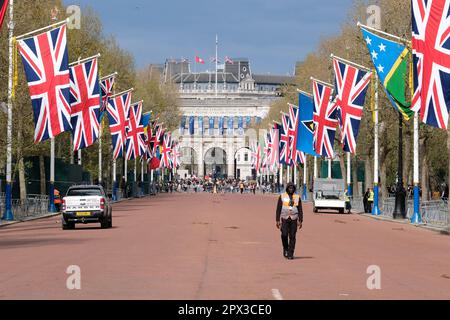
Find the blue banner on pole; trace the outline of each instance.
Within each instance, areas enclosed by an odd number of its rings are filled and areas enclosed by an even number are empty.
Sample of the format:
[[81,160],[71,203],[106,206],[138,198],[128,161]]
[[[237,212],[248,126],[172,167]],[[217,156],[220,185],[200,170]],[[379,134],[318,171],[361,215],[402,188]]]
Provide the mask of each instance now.
[[224,125],[225,119],[224,117],[220,117],[219,120],[219,135],[223,136],[224,134]]
[[242,136],[243,134],[244,136],[244,120],[242,116],[239,116],[238,119],[238,134]]
[[234,134],[234,117],[230,117],[232,116],[228,117],[228,127],[227,134],[230,136]]
[[314,106],[312,97],[309,96],[303,93],[299,93],[299,111],[300,115],[299,118],[298,129],[297,150],[309,154],[313,156],[318,157],[318,156],[314,150]]
[[248,129],[251,125],[251,116],[247,116],[246,119],[246,126]]
[[210,136],[214,136],[215,124],[215,117],[209,117],[209,134]]
[[182,116],[181,120],[180,129],[180,135],[184,135],[186,126],[186,116]]
[[204,133],[204,120],[203,116],[202,116],[198,117],[198,119],[199,133],[202,137]]
[[191,116],[189,119],[189,131],[190,135],[194,135],[195,133],[195,117]]

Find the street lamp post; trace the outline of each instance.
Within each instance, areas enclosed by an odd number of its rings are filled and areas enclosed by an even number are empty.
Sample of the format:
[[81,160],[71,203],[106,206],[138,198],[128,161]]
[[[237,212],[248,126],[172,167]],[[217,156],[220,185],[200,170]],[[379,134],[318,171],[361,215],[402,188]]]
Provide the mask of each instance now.
[[393,215],[394,219],[406,219],[406,204],[405,206],[406,198],[406,194],[403,182],[403,136],[402,138],[403,132],[403,121],[402,116],[399,112],[399,130],[398,132],[399,136],[398,159],[398,176],[396,189],[395,202],[395,207]]

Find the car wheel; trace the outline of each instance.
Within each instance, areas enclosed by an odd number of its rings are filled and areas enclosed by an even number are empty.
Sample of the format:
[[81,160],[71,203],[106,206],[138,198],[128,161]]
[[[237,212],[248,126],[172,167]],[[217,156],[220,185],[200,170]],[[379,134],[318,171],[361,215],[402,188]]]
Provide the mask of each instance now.
[[62,225],[62,229],[65,230],[71,230],[75,229],[75,223],[71,222],[64,223],[63,221]]
[[339,209],[339,213],[342,214],[346,213],[345,212],[345,210],[343,209]]
[[112,228],[113,226],[113,222],[112,221],[113,219],[111,214],[108,225],[109,228]]
[[101,229],[107,229],[109,226],[109,222],[107,218],[103,218],[105,219],[102,219],[100,223],[101,225]]
[[314,207],[313,210],[314,213],[318,213],[318,209]]

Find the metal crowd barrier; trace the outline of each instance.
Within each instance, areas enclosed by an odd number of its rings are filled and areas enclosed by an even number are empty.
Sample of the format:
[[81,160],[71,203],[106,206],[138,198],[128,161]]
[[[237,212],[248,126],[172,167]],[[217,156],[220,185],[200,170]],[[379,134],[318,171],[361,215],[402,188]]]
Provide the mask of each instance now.
[[446,202],[441,200],[436,201],[429,201],[421,203],[421,211],[423,222],[431,225],[435,225],[442,226],[447,225],[448,213],[448,206]]
[[351,203],[352,211],[358,213],[362,213],[364,212],[364,208],[363,197],[352,197],[351,199]]
[[12,202],[12,207],[14,218],[15,220],[19,221],[37,217],[43,216],[48,214],[48,208],[49,200],[47,195],[28,195],[25,200],[15,199]]

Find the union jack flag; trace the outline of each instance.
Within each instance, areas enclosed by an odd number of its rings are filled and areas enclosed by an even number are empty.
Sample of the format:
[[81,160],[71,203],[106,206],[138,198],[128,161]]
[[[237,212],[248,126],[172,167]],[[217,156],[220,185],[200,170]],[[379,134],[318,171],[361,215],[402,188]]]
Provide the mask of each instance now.
[[373,73],[360,70],[339,60],[334,57],[333,62],[335,74],[336,88],[337,95],[336,100],[338,111],[337,115],[339,122],[341,133],[341,142],[345,152],[356,153],[357,139],[359,132],[360,123],[362,118],[364,105],[367,91],[370,80]]
[[337,127],[339,122],[336,118],[337,114],[337,105],[331,101],[333,92],[333,89],[320,83],[314,79],[313,81],[314,111],[314,124],[315,128],[314,135],[314,149],[317,154],[333,159],[334,157],[334,141]]
[[172,151],[172,159],[173,167],[176,168],[180,167],[181,163],[181,159],[182,155],[181,151],[181,147],[179,143],[177,143],[173,146]]
[[112,139],[113,151],[113,157],[115,160],[123,156],[123,150],[126,139],[127,139],[126,130],[127,121],[131,104],[131,97],[132,93],[130,91],[109,100],[107,108],[109,122]]
[[71,85],[70,89],[71,115],[71,119],[73,139],[73,150],[76,151],[86,148],[94,144],[98,137],[100,126],[99,120],[100,116],[100,92],[98,78],[98,65],[97,58],[70,68],[70,77]]
[[264,169],[268,169],[269,165],[270,149],[269,151],[270,133],[265,133],[264,136],[264,147],[263,151],[262,168]]
[[258,174],[261,168],[261,147],[257,141],[255,144],[254,142],[251,149],[252,151],[252,165]]
[[306,154],[303,152],[296,150],[296,156],[294,161],[295,165],[296,165],[303,164],[301,165],[305,164],[306,158]]
[[171,143],[172,145],[171,136],[168,132],[167,134],[165,134],[162,142],[161,151],[161,157],[162,155],[161,162],[161,167],[164,168],[168,168],[168,169],[172,168],[172,150]]
[[149,137],[150,137],[149,142],[149,149],[151,152],[153,157],[156,153],[158,147],[159,148],[161,144],[161,137],[163,133],[162,125],[157,123],[158,122],[154,122],[154,124],[152,128],[151,129]]
[[446,0],[416,0],[412,2],[412,44],[414,76],[414,93],[412,101],[412,110],[420,113],[421,120],[428,125],[446,130],[448,126],[448,122],[450,105],[450,93],[448,89],[450,85],[450,18],[449,14],[450,6],[450,1]]
[[71,130],[70,83],[66,31],[66,24],[62,26],[30,38],[18,41],[18,46],[22,59],[28,84],[33,109],[35,126],[35,132],[34,139],[36,143],[51,139],[63,132]]
[[291,150],[290,152],[291,144],[291,139],[289,133],[290,119],[289,115],[283,113],[282,118],[282,126],[280,129],[280,161],[285,164],[290,165],[291,163]]
[[296,155],[295,155],[297,148],[298,126],[299,122],[299,111],[298,107],[291,104],[289,104],[289,128],[288,133],[289,131],[290,145],[290,159],[294,160],[295,163]]
[[142,113],[142,101],[131,106],[129,112],[129,118],[127,124],[126,156],[128,160],[132,160],[136,159],[144,154],[146,150],[145,145],[145,138],[144,127],[141,123]]
[[101,117],[103,117],[103,115],[106,110],[108,103],[109,100],[113,92],[113,88],[115,83],[116,74],[114,74],[104,77],[100,80],[101,96],[102,102],[100,110]]
[[273,170],[271,171],[276,171],[279,167],[279,160],[280,162],[279,153],[279,125],[274,123],[274,127],[270,130],[270,138],[268,147],[269,149],[269,167]]

